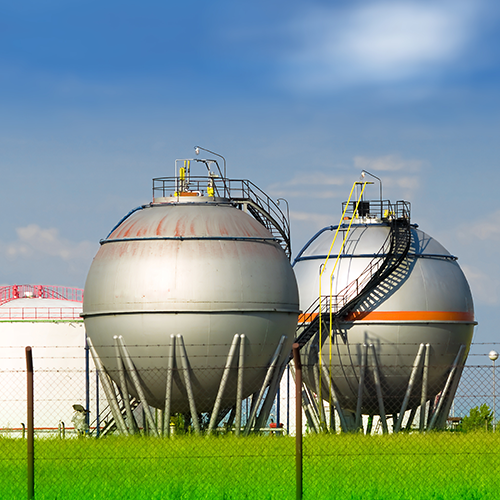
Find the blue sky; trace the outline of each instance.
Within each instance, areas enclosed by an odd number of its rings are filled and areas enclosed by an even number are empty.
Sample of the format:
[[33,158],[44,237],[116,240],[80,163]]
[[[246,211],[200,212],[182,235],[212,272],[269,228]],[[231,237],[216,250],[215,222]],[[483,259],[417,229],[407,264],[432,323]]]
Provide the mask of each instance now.
[[0,197],[4,213],[0,225],[0,283],[45,283],[82,287],[99,241],[128,210],[151,199],[151,178],[172,173],[174,158],[191,157],[196,143],[226,156],[229,177],[248,178],[275,197],[284,196],[290,201],[294,253],[321,227],[338,221],[341,203],[364,167],[383,179],[385,198],[411,200],[414,221],[456,255],[472,286],[479,323],[476,341],[497,341],[495,312],[500,302],[498,247],[500,236],[498,195],[500,138],[500,6],[483,0],[429,1],[241,1],[129,2],[56,1],[0,3]]

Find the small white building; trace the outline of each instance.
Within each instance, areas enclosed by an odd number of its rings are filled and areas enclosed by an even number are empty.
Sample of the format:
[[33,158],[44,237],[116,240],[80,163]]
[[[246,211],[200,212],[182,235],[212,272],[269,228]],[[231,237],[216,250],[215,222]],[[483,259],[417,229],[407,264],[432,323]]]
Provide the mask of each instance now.
[[27,420],[26,346],[32,346],[34,373],[34,399],[35,427],[38,433],[56,431],[63,423],[68,428],[72,428],[73,404],[86,405],[85,327],[81,316],[83,297],[83,290],[59,286],[25,285],[15,285],[0,287],[0,435],[19,435]]

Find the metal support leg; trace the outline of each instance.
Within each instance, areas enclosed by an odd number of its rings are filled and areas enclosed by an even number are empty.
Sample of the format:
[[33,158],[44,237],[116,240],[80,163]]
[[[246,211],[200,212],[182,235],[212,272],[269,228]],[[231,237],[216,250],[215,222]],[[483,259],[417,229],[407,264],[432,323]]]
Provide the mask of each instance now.
[[[331,394],[334,406],[339,416],[341,423],[341,428],[343,432],[349,432],[350,429],[338,399],[337,394],[333,385],[333,381],[330,380],[330,385],[332,393]],[[326,367],[323,364],[323,374],[325,377],[329,377]],[[329,410],[332,411],[332,409]]]
[[[310,429],[317,433],[318,433],[319,422],[316,415],[313,411],[313,405],[309,402],[309,397],[306,391],[306,387],[303,383],[300,390],[301,398],[300,405],[306,417],[307,423]],[[289,364],[290,371],[295,387],[297,384],[295,369],[293,364]]]
[[182,335],[178,334],[177,337],[181,354],[181,362],[184,374],[184,378],[186,387],[192,420],[194,429],[196,434],[200,434],[200,429],[196,407],[191,382],[189,370],[187,359],[187,355],[184,342]]
[[363,348],[360,370],[360,375],[358,387],[358,395],[356,412],[355,423],[357,430],[362,429],[362,404],[364,388],[365,375],[367,359],[368,349],[368,345],[364,343]]
[[376,388],[377,397],[379,405],[380,419],[383,431],[383,433],[388,433],[387,421],[386,416],[383,398],[380,379],[377,363],[376,356],[375,348],[373,344],[370,344],[370,348],[372,352],[372,356],[371,365],[374,381]]
[[168,360],[166,382],[165,396],[164,411],[163,424],[162,435],[170,436],[171,401],[172,385],[173,376],[173,372],[175,360],[175,356],[176,338],[174,334],[170,336],[171,341]]
[[265,425],[268,419],[273,406],[276,394],[278,388],[286,366],[287,362],[287,357],[284,357],[277,366],[274,371],[269,387],[268,391],[263,403],[258,417],[256,421],[255,430],[259,429]]
[[121,351],[124,364],[131,378],[142,405],[145,416],[150,428],[155,436],[159,437],[159,434],[149,407],[138,375],[135,367],[129,353],[125,346],[122,336],[118,336],[117,341]]
[[425,349],[425,357],[423,370],[422,383],[422,388],[420,408],[420,416],[419,429],[421,433],[425,430],[426,416],[427,395],[428,383],[428,374],[430,358],[430,344],[426,344]]
[[316,393],[317,395],[316,400],[321,430],[325,430],[326,424],[325,413],[324,409],[323,400],[320,396],[321,392],[320,383],[320,373],[324,376],[326,371],[327,380],[330,380],[328,375],[327,370],[323,363],[321,363],[321,370],[323,373],[320,372],[320,367],[318,362],[318,368],[313,367],[314,376],[314,380],[316,388]]
[[411,428],[416,412],[417,408],[415,406],[412,410],[411,408],[410,414],[405,428],[407,430],[411,430]]
[[241,430],[242,401],[243,389],[243,378],[244,362],[245,340],[245,336],[243,333],[240,337],[240,342],[238,370],[237,387],[236,407],[235,414],[235,435],[239,437]]
[[245,428],[244,435],[248,435],[254,423],[257,411],[263,396],[266,388],[270,381],[280,354],[283,344],[286,338],[285,336],[282,336],[273,356],[269,367],[267,371],[265,379],[262,385],[256,400],[255,403],[252,400],[252,410],[248,421]]
[[407,389],[401,408],[400,412],[399,417],[396,422],[394,428],[394,432],[396,433],[400,431],[402,423],[411,394],[411,392],[414,386],[417,375],[417,373],[421,363],[425,345],[421,343],[417,354],[413,364],[412,372],[411,372]]
[[137,429],[136,423],[131,408],[130,403],[128,386],[126,380],[124,367],[120,352],[120,348],[118,342],[118,337],[114,335],[115,345],[115,349],[118,368],[121,392],[125,407],[126,413],[129,432],[132,434],[135,434]]
[[87,344],[90,350],[96,369],[98,373],[115,422],[119,431],[123,434],[128,435],[129,433],[119,407],[115,392],[110,379],[103,365],[101,360],[94,347],[90,337],[87,337]]
[[208,434],[211,434],[215,426],[220,408],[224,391],[226,386],[230,371],[231,367],[238,343],[239,339],[239,335],[237,333],[233,338],[233,339],[226,362],[226,363],[214,405],[211,416],[208,429]]
[[436,409],[432,417],[431,421],[429,425],[429,430],[431,430],[435,425],[442,408],[449,388],[453,380],[459,362],[463,352],[466,347],[462,344],[452,366],[450,373],[448,377],[444,388],[442,392]]

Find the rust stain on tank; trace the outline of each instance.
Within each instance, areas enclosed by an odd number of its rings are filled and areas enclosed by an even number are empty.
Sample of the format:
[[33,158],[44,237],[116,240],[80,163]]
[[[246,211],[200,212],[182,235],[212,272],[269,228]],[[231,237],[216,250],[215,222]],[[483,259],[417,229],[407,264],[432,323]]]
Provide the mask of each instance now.
[[182,218],[177,221],[176,226],[174,232],[174,236],[185,236],[186,232],[185,222],[184,218]]

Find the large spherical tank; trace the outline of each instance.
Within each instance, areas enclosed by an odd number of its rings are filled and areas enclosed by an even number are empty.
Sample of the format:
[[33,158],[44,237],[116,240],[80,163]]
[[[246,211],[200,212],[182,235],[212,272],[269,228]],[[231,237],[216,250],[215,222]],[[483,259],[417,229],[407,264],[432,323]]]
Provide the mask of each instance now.
[[[164,406],[167,362],[172,335],[182,335],[186,348],[197,411],[208,411],[212,409],[234,334],[245,335],[244,376],[244,397],[252,393],[263,383],[269,362],[282,336],[286,337],[283,354],[289,351],[294,336],[298,313],[298,292],[293,270],[283,250],[266,228],[255,219],[226,200],[206,197],[183,199],[176,198],[172,202],[154,203],[134,213],[115,228],[102,245],[93,262],[86,280],[83,313],[87,331],[112,378],[118,380],[113,337],[121,334],[141,378],[149,404],[160,408]],[[174,375],[171,404],[171,412],[186,411],[189,407],[181,376]],[[234,370],[223,396],[222,407],[234,406],[236,394],[236,374]]]
[[[427,397],[431,399],[442,390],[451,368],[463,344],[463,363],[471,342],[475,323],[472,297],[467,281],[455,258],[437,241],[413,225],[411,229],[411,241],[408,254],[396,271],[375,288],[349,315],[333,326],[331,344],[329,338],[329,326],[322,330],[322,354],[321,363],[331,371],[334,386],[337,390],[341,405],[351,411],[356,411],[360,373],[365,345],[373,345],[380,374],[385,410],[389,413],[398,411],[401,406],[420,344],[429,344],[430,348]],[[370,264],[384,258],[391,224],[378,219],[367,219],[355,221],[349,233],[347,223],[341,228],[321,278],[322,295],[339,294],[348,285],[357,279]],[[320,278],[320,266],[324,264],[338,226],[329,226],[315,236],[302,251],[294,265],[300,292],[301,310],[306,311],[319,296]],[[311,342],[304,350],[304,359],[309,365],[305,375],[308,385],[317,393],[318,376],[314,372],[318,362],[317,350]],[[377,414],[379,406],[373,384],[370,391],[368,380],[363,395],[363,413]],[[419,406],[421,385],[420,378],[407,408]],[[321,384],[324,398],[328,398],[328,383],[325,376]],[[331,274],[340,251],[336,271]],[[341,248],[346,233],[345,246]]]

